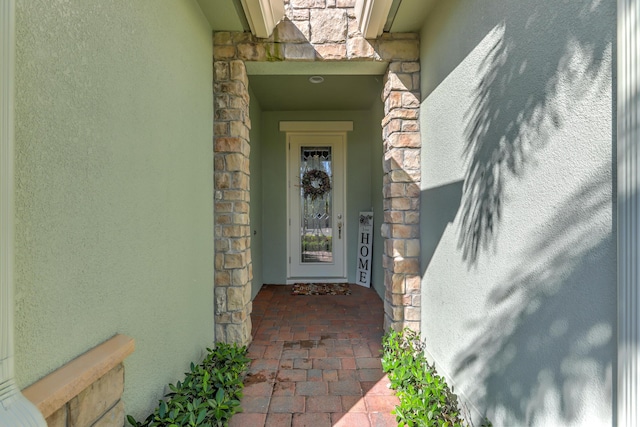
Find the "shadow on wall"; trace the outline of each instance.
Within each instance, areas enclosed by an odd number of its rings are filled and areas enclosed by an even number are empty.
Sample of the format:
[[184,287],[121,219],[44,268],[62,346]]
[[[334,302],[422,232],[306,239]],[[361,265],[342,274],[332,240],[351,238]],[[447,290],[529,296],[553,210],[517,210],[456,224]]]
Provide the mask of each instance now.
[[[524,2],[522,8],[509,7],[499,26],[494,29],[494,44],[477,71],[482,76],[476,89],[474,99],[466,114],[466,144],[464,152],[468,163],[464,181],[459,239],[458,243],[463,252],[464,259],[471,265],[475,264],[482,250],[490,249],[497,235],[503,207],[505,175],[520,176],[529,163],[535,150],[547,144],[549,133],[563,125],[562,116],[558,110],[558,94],[570,86],[570,101],[562,100],[574,105],[584,94],[572,88],[592,88],[591,82],[601,73],[603,65],[602,58],[611,46],[615,24],[614,17],[606,17],[612,8],[602,1],[559,2],[555,0]],[[502,16],[505,8],[488,5]]]
[[[558,423],[579,421],[585,413],[607,418],[602,408],[611,407],[612,384],[612,363],[614,359],[615,321],[610,315],[615,312],[615,239],[607,223],[603,229],[593,230],[612,213],[612,180],[610,168],[607,164],[577,191],[563,198],[564,204],[554,209],[556,214],[530,244],[522,243],[525,254],[518,269],[489,295],[481,317],[466,325],[466,329],[476,336],[456,358],[453,375],[464,380],[458,384],[470,400],[504,422],[531,425],[541,421],[540,414],[559,414]],[[503,210],[506,183],[522,176],[528,167],[534,166],[535,152],[549,144],[551,134],[564,125],[563,118],[583,97],[608,88],[596,86],[608,82],[600,77],[609,65],[604,59],[611,48],[616,21],[609,4],[597,1],[563,2],[544,0],[505,8],[498,13],[500,25],[494,28],[492,47],[478,69],[479,80],[471,105],[465,115],[466,167],[460,202],[458,244],[464,260],[469,267],[476,265],[481,253],[491,250],[497,239]]]
[[[612,405],[612,401],[602,402],[602,396],[611,397],[612,363],[614,356],[615,326],[605,313],[615,313],[615,297],[611,286],[615,281],[615,256],[613,236],[610,232],[602,239],[602,234],[585,225],[594,223],[611,210],[611,177],[606,169],[595,175],[596,179],[568,198],[539,241],[529,247],[520,269],[501,286],[497,286],[490,295],[485,308],[487,314],[466,326],[471,330],[481,325],[474,341],[457,357],[455,377],[473,378],[473,383],[463,385],[469,398],[491,411],[497,408],[507,408],[509,421],[530,425],[536,422],[536,417],[542,408],[558,403],[554,410],[565,422],[576,421],[577,412],[590,411],[587,407],[598,408]],[[603,385],[603,390],[593,390],[593,382]],[[549,260],[549,253],[558,254]]]

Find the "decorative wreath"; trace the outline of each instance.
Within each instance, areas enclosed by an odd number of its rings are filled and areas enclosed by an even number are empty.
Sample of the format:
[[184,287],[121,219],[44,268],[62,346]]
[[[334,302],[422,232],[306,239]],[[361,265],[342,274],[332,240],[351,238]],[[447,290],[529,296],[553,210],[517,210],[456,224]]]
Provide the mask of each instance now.
[[301,182],[303,189],[305,198],[310,197],[312,201],[328,193],[331,189],[331,185],[330,178],[326,172],[316,169],[312,169],[305,172]]

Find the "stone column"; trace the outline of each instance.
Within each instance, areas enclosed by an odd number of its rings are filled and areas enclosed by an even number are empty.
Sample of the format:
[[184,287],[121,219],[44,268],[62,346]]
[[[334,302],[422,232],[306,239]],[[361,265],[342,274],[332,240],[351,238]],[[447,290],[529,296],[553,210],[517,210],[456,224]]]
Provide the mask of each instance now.
[[251,342],[251,285],[252,275],[249,216],[250,188],[249,155],[250,151],[249,136],[250,129],[248,79],[244,62],[235,58],[235,46],[230,43],[214,53],[214,83],[215,121],[214,138],[215,229],[215,319],[216,341],[245,345]]
[[385,274],[385,329],[392,328],[396,330],[408,327],[416,331],[420,331],[420,287],[421,283],[419,225],[420,189],[420,154],[421,144],[419,122],[420,93],[419,88],[419,61],[392,61],[389,66],[384,78],[383,100],[385,116],[382,122],[384,147],[383,209],[384,213],[382,232],[385,242],[383,260],[383,267]]

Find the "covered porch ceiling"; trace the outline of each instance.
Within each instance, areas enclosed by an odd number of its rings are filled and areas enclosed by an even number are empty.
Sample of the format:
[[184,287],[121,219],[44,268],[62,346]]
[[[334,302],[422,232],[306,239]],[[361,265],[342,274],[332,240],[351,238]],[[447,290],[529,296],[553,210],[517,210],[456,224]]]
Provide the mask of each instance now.
[[[251,88],[262,109],[266,111],[311,110],[367,110],[380,99],[381,77],[386,68],[385,64],[370,62],[355,63],[333,62],[314,63],[296,62],[246,64]],[[280,6],[284,0],[197,0],[213,31],[231,31],[235,32],[250,31],[259,36],[266,31],[271,32],[269,25],[275,26],[279,20]],[[356,14],[360,20],[359,25],[363,33],[374,34],[384,31],[395,32],[418,32],[436,0],[356,0]],[[309,77],[314,75],[325,77],[322,84],[309,83]]]

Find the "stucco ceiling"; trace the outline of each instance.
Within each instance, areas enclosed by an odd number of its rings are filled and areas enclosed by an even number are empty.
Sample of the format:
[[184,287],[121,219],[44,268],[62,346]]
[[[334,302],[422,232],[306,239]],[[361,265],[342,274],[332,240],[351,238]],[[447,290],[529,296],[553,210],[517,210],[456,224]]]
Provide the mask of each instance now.
[[369,110],[376,101],[380,102],[380,96],[382,88],[382,77],[369,75],[324,75],[324,83],[316,84],[309,82],[309,76],[305,75],[286,76],[268,75],[254,75],[249,77],[251,88],[263,111],[338,110]]
[[[360,64],[287,62],[285,63],[248,66],[251,88],[262,109],[266,111],[305,110],[362,110],[369,109],[379,99],[381,87],[381,75],[384,71],[384,65],[368,62]],[[197,0],[214,31],[244,31],[248,29],[239,0]],[[435,0],[401,0],[390,28],[391,32],[418,32]],[[322,75],[325,79],[324,83],[317,85],[308,82],[309,75]]]

